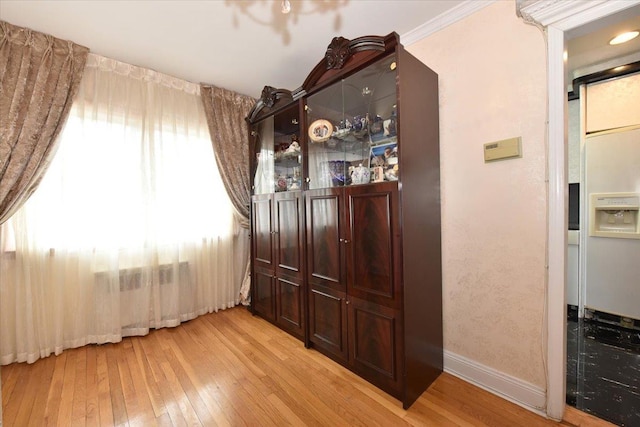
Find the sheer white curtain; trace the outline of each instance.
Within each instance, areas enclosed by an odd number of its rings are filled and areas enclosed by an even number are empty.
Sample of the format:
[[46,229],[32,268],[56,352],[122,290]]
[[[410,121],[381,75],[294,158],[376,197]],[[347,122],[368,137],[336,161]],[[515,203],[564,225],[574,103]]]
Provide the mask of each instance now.
[[260,149],[259,158],[262,160],[258,162],[255,177],[253,184],[255,188],[254,190],[256,194],[267,194],[274,191],[274,165],[273,161],[274,153],[274,123],[273,116],[266,119],[261,122],[259,131],[257,138]]
[[241,273],[245,266],[238,265],[234,250],[234,234],[238,229],[231,204],[218,174],[198,86],[172,77],[91,54],[89,58],[78,95],[61,136],[58,152],[38,189],[27,202],[0,230],[0,360],[2,364],[35,360],[69,348],[91,343],[116,342],[124,336],[145,334],[152,328],[173,326],[202,314],[238,304]]

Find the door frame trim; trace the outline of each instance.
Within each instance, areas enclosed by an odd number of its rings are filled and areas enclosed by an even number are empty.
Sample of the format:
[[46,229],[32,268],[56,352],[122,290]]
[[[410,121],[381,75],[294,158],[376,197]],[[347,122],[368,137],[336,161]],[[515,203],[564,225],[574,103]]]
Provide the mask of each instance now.
[[567,165],[566,132],[568,115],[567,86],[563,55],[565,48],[565,32],[612,14],[640,4],[640,0],[595,0],[587,2],[576,0],[560,2],[552,2],[545,0],[516,0],[517,13],[526,21],[546,27],[547,41],[548,105],[548,213],[546,307],[545,332],[547,349],[546,354],[546,377],[547,382],[546,411],[548,417],[560,421],[564,415],[566,392],[566,303],[565,296],[567,245]]

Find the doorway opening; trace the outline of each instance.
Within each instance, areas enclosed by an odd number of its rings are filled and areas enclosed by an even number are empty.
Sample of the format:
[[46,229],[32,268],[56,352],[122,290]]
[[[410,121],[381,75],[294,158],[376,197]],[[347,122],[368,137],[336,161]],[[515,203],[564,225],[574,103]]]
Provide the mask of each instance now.
[[561,420],[564,414],[566,394],[566,336],[567,312],[565,294],[567,251],[567,161],[565,141],[567,118],[567,80],[564,56],[566,41],[571,31],[590,24],[597,25],[610,16],[618,12],[640,5],[640,0],[631,0],[624,2],[575,2],[551,3],[540,0],[517,0],[518,13],[528,22],[536,23],[546,29],[547,39],[548,87],[548,233],[548,280],[546,301],[547,309],[546,327],[547,337],[547,415],[551,418]]

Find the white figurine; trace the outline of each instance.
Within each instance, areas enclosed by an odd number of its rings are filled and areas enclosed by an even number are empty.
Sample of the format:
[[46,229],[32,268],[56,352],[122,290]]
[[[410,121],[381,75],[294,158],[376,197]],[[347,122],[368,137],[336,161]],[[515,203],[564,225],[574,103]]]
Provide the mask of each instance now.
[[300,151],[300,146],[297,140],[294,139],[290,145],[285,151],[285,153],[299,153]]

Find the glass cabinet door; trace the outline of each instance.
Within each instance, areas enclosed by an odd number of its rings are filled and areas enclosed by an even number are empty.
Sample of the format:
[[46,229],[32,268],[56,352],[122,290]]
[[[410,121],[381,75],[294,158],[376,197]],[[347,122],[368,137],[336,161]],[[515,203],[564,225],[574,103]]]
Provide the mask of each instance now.
[[253,126],[251,134],[255,139],[255,169],[253,179],[253,194],[267,194],[284,191],[300,190],[302,186],[302,155],[300,142],[299,110],[297,102],[284,110],[265,118]]
[[332,85],[308,97],[305,109],[307,114],[308,162],[309,189],[365,184],[373,182],[394,181],[398,179],[399,171],[397,152],[396,67],[395,56],[391,55]]

